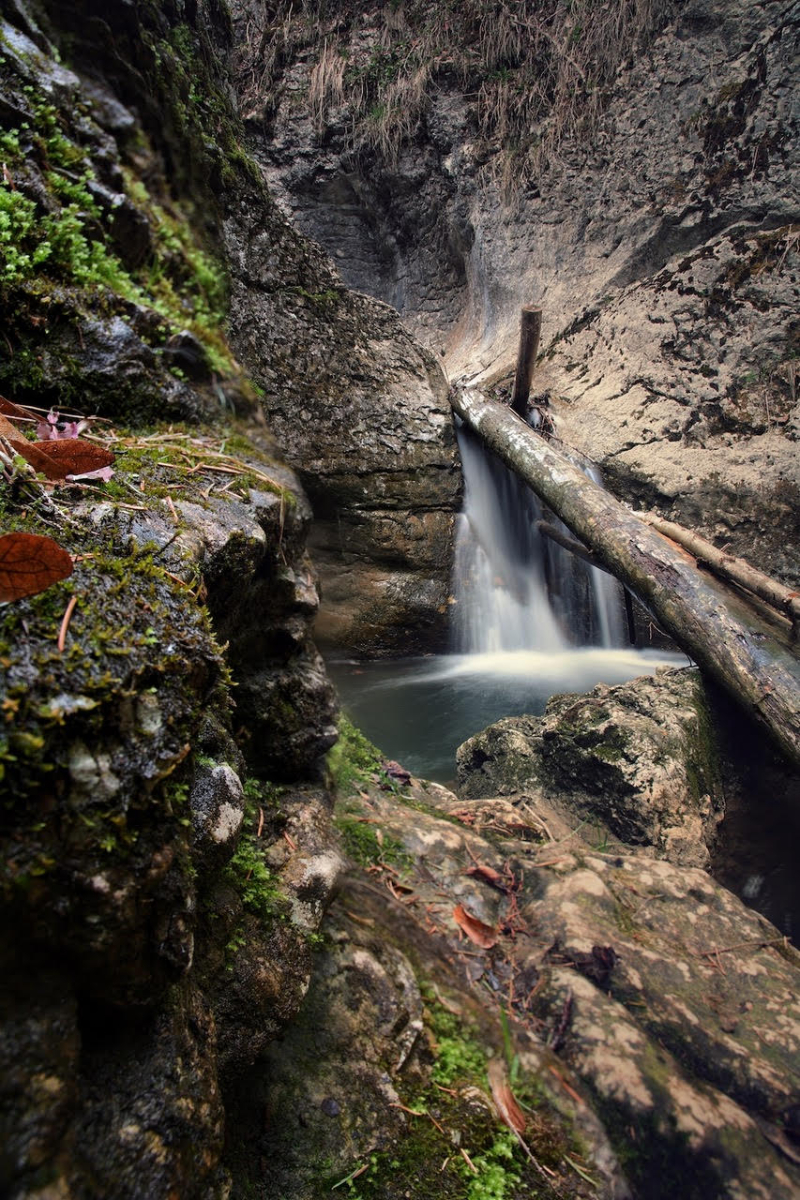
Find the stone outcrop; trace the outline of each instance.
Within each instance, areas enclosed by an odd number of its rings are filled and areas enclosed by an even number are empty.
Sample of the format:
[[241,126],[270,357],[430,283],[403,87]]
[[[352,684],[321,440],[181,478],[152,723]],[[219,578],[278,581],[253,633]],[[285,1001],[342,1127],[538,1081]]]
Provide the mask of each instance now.
[[[318,606],[317,578],[306,551],[312,509],[295,474],[285,465],[256,412],[256,392],[224,340],[225,283],[214,231],[223,184],[233,190],[246,161],[230,165],[232,117],[220,92],[224,15],[212,2],[181,24],[183,6],[136,7],[3,5],[0,102],[3,121],[2,244],[2,389],[18,401],[104,418],[86,431],[116,455],[112,480],[48,486],[3,450],[2,532],[47,533],[75,558],[70,579],[3,607],[1,671],[0,812],[3,989],[0,1085],[0,1192],[10,1197],[224,1197],[231,1187],[222,1159],[225,1108],[233,1081],[296,1014],[308,986],[312,942],[342,866],[330,830],[330,797],[322,783],[325,753],[336,738],[336,702],[310,634]],[[209,107],[188,118],[189,72]],[[59,64],[53,41],[67,32],[70,66]],[[201,134],[214,104],[214,139]]]
[[599,685],[585,696],[557,696],[550,700],[542,717],[505,718],[464,742],[457,753],[459,789],[464,798],[524,796],[536,811],[541,806],[596,825],[601,834],[632,846],[641,846],[680,865],[707,867],[718,824],[724,813],[724,799],[717,748],[699,673],[688,670],[666,670],[614,687]]
[[[413,781],[398,794],[376,777],[348,798],[339,823],[373,831],[370,885],[352,883],[332,911],[330,947],[312,987],[308,1028],[296,1027],[283,1047],[270,1051],[270,1071],[260,1081],[267,1110],[295,1113],[297,1135],[287,1147],[285,1130],[267,1125],[261,1180],[265,1195],[316,1196],[303,1148],[315,1146],[338,1179],[365,1162],[365,1194],[394,1196],[391,1161],[405,1161],[403,1145],[416,1131],[398,1132],[397,1103],[423,1111],[415,1097],[426,1058],[426,1038],[418,1038],[409,1060],[401,1031],[417,1028],[420,1012],[406,974],[399,974],[398,949],[428,971],[432,946],[438,964],[448,960],[461,980],[458,993],[438,992],[466,1024],[476,999],[484,1015],[483,1037],[500,1044],[501,1006],[517,1058],[516,1088],[522,1095],[535,1080],[536,1094],[527,1135],[535,1152],[546,1112],[567,1114],[588,1130],[582,1163],[599,1196],[622,1197],[792,1197],[799,1186],[795,1086],[800,1021],[797,1000],[800,958],[776,929],[698,869],[638,855],[620,843],[611,854],[544,826],[533,805],[461,799],[438,786]],[[393,1027],[393,1051],[374,1064],[382,1040],[368,1039],[356,1081],[345,1048],[359,1038],[359,1015],[373,1006],[370,1029]],[[427,1156],[443,1163],[464,1118],[427,1107],[441,1127]],[[555,1178],[560,1189],[575,1186],[563,1149]],[[411,1197],[430,1195],[412,1174],[402,1184]],[[308,1046],[322,1046],[325,1053],[311,1064]],[[562,770],[570,770],[570,750],[561,745]],[[462,933],[465,912],[473,922],[468,941]],[[462,1080],[454,1085],[456,1096],[469,1094]]]
[[264,412],[289,461],[298,469],[316,515],[312,545],[326,600],[317,629],[318,641],[371,656],[442,649],[446,642],[446,607],[452,551],[453,522],[460,495],[460,477],[445,378],[439,365],[400,324],[395,312],[386,305],[348,291],[320,253],[292,233],[274,209],[267,208],[274,224],[265,230],[265,200],[262,191],[244,197],[224,223],[232,279],[231,316],[234,346],[260,383]]
[[[136,1197],[171,1193],[206,1197],[226,1194],[221,1162],[225,1088],[293,1016],[306,991],[311,963],[309,947],[341,867],[332,845],[329,796],[297,780],[313,779],[336,735],[333,694],[308,635],[318,601],[304,546],[309,509],[295,479],[259,447],[259,431],[246,451],[242,427],[238,474],[260,471],[260,488],[206,495],[216,483],[195,473],[164,498],[126,507],[109,498],[93,504],[65,493],[50,504],[64,526],[59,539],[79,558],[69,582],[14,605],[3,621],[3,697],[15,721],[2,740],[3,966],[2,1191],[16,1198],[42,1194]],[[156,461],[178,443],[186,456],[198,453],[198,432],[138,440],[138,494],[165,485]],[[69,594],[79,598],[62,652],[55,642]],[[11,496],[5,520],[13,528],[31,528]],[[130,458],[119,452],[115,477],[122,487],[131,479]],[[261,782],[266,775],[295,781],[292,789]],[[264,490],[266,468],[282,481]],[[239,685],[234,716],[228,684]],[[207,437],[197,459],[218,443]]]
[[[378,656],[407,645],[422,652],[444,646],[454,512],[459,504],[460,478],[443,373],[437,361],[408,334],[389,307],[349,291],[318,249],[294,232],[271,199],[255,164],[244,155],[224,67],[231,33],[223,7],[209,0],[189,19],[181,6],[112,14],[84,5],[20,8],[3,26],[2,88],[11,130],[4,144],[10,254],[2,282],[12,315],[0,356],[0,384],[17,399],[42,400],[126,421],[215,419],[221,405],[244,413],[261,406],[289,464],[297,468],[316,515],[319,568],[331,589],[319,638]],[[56,64],[51,40],[70,38],[69,68]]]
[[[743,6],[735,0],[701,0],[688,6],[668,3],[649,6],[646,28],[625,30],[626,5],[602,10],[627,36],[610,78],[592,90],[586,80],[602,73],[601,18],[585,21],[544,6],[545,33],[520,35],[532,5],[512,20],[505,5],[487,22],[479,6],[467,5],[443,26],[425,6],[352,13],[346,3],[328,6],[323,24],[313,28],[287,12],[280,50],[267,62],[253,51],[258,41],[240,42],[244,110],[273,187],[299,228],[324,244],[348,283],[390,302],[433,349],[445,352],[449,373],[499,380],[513,367],[520,305],[543,306],[543,357],[533,388],[550,405],[563,438],[602,466],[612,489],[638,506],[654,506],[784,578],[796,582],[797,440],[797,109],[793,75],[798,29],[797,5],[781,0]],[[585,72],[572,78],[572,99],[547,89],[553,54],[568,35]],[[541,109],[515,128],[513,107],[542,87]],[[240,28],[259,29],[256,7],[239,0]],[[593,116],[554,133],[570,104]],[[583,45],[596,35],[598,46],[582,61]],[[491,57],[505,35],[506,58]],[[262,76],[271,82],[263,98],[256,85]],[[431,54],[419,61],[427,37]]]

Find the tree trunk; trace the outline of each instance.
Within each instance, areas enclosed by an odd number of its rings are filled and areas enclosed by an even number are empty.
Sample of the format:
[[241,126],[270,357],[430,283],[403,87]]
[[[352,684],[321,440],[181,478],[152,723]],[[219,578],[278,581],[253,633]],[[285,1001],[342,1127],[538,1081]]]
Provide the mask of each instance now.
[[480,438],[542,498],[599,560],[649,608],[664,629],[698,665],[717,681],[767,730],[792,761],[800,766],[800,662],[767,625],[752,614],[743,600],[712,578],[698,571],[691,558],[651,529],[595,483],[507,407],[487,399],[475,389],[451,389],[451,406]]
[[679,525],[651,513],[641,514],[644,521],[666,537],[682,546],[694,556],[699,564],[706,566],[720,576],[728,579],[762,599],[792,622],[794,640],[800,631],[800,595],[754,568],[750,564],[719,549],[702,536]]

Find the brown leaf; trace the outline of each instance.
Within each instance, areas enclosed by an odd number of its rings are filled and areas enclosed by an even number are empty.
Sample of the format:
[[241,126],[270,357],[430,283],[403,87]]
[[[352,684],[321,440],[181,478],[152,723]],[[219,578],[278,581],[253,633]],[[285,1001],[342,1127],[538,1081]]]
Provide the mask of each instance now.
[[22,533],[11,533],[0,536],[0,602],[8,602],[39,593],[54,583],[69,576],[74,568],[70,555],[52,539],[44,536]]
[[28,443],[28,447],[45,454],[52,464],[47,477],[62,479],[69,475],[84,474],[111,465],[114,461],[113,453],[91,442],[78,438],[70,438],[63,440],[50,440]]
[[501,1119],[511,1130],[520,1135],[524,1134],[527,1124],[527,1118],[517,1102],[507,1081],[504,1065],[498,1059],[493,1059],[488,1063],[487,1074],[494,1101]]
[[0,414],[4,414],[7,417],[28,422],[38,422],[38,417],[29,410],[10,401],[0,395]]
[[29,462],[37,472],[45,474],[47,478],[64,478],[59,473],[58,465],[43,451],[37,448],[35,444],[27,440],[17,427],[13,425],[6,417],[0,414],[0,435],[13,447],[14,451]]
[[507,881],[501,874],[489,866],[479,863],[467,869],[465,873],[468,875],[479,878],[488,884],[500,891],[507,894],[509,890]]
[[30,441],[4,416],[0,413],[0,434],[14,447],[15,451],[29,462],[37,472],[44,474],[49,480],[64,480],[69,475],[85,474],[111,465],[115,459],[113,453],[97,445],[79,438],[60,440]]
[[18,428],[9,421],[6,416],[0,415],[0,435],[13,444],[26,440]]
[[497,941],[497,930],[479,920],[467,912],[462,905],[457,905],[453,911],[453,919],[473,943],[483,948],[488,949],[494,946]]

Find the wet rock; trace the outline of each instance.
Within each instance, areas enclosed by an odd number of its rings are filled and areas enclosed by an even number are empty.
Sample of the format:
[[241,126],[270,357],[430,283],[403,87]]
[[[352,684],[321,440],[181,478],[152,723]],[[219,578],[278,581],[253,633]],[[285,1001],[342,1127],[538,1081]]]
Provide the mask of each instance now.
[[163,358],[171,370],[175,367],[182,371],[192,380],[199,382],[207,382],[211,376],[206,354],[200,342],[191,332],[185,330],[169,338],[162,353]]
[[242,785],[238,775],[227,763],[198,767],[189,795],[189,803],[192,815],[193,845],[198,863],[213,867],[226,863],[235,850],[243,819],[244,810]]
[[[275,492],[207,497],[208,481],[189,482],[171,506],[155,496],[148,507],[117,508],[113,501],[72,504],[68,530],[78,560],[71,582],[87,600],[74,615],[64,654],[55,645],[64,605],[43,593],[4,613],[3,693],[26,730],[25,756],[2,747],[3,936],[0,955],[18,954],[9,965],[0,1111],[11,1156],[0,1164],[0,1190],[19,1197],[30,1195],[45,1158],[63,1194],[222,1196],[220,1076],[231,1077],[252,1061],[295,1014],[305,994],[311,969],[310,946],[338,880],[342,862],[332,849],[328,799],[323,792],[260,808],[243,795],[244,756],[232,737],[231,707],[222,679],[226,666],[208,618],[229,641],[227,664],[244,697],[264,691],[248,769],[268,760],[292,775],[313,776],[333,736],[333,696],[308,632],[317,604],[316,581],[304,552],[309,509],[294,476],[240,427],[241,461],[275,477]],[[145,455],[136,483],[147,498],[154,468]],[[204,581],[207,610],[182,580]],[[285,695],[285,707],[273,721],[271,702]]]
[[72,1116],[78,1095],[77,1076],[80,1044],[75,1000],[59,974],[43,966],[37,974],[36,995],[18,979],[19,964],[5,957],[4,962],[4,984],[1,1001],[0,1044],[3,1066],[0,1088],[0,1134],[4,1146],[1,1174],[4,1190],[13,1184],[15,1196],[30,1194],[23,1184],[34,1180],[61,1158],[68,1144]]
[[[557,876],[525,911],[543,939],[552,938],[535,1011],[554,1029],[560,1022],[571,994],[569,1027],[564,1036],[562,1055],[590,1086],[607,1129],[634,1126],[629,1163],[630,1175],[649,1196],[669,1195],[679,1178],[689,1195],[701,1195],[704,1188],[724,1196],[791,1196],[798,1185],[793,1164],[775,1151],[770,1133],[790,1102],[800,1026],[795,991],[800,960],[771,925],[696,870],[623,858],[594,856],[559,865]],[[614,963],[602,988],[579,965],[587,949],[606,942],[614,947]],[[658,1178],[658,1162],[668,1154],[675,1171],[669,1184]]]
[[[347,292],[322,256],[313,253],[272,213],[267,237],[263,197],[247,196],[230,212],[225,228],[232,278],[232,324],[237,352],[264,388],[264,408],[271,426],[307,491],[329,549],[317,558],[325,594],[332,595],[330,618],[324,610],[317,634],[328,643],[356,647],[371,655],[394,652],[404,636],[422,650],[444,646],[452,524],[461,489],[445,380],[438,363],[406,332],[388,306]],[[299,281],[290,288],[280,281],[290,274]]]
[[203,998],[193,991],[175,998],[169,1008],[131,1028],[115,1019],[115,1013],[86,1006],[82,1014],[82,1074],[75,1133],[79,1151],[72,1172],[76,1194],[86,1193],[88,1179],[92,1195],[116,1195],[122,1200],[175,1193],[220,1199],[227,1192],[218,1166],[223,1136],[223,1112],[214,1051],[214,1021]]
[[153,249],[150,224],[145,214],[138,209],[127,196],[122,193],[113,191],[98,181],[89,181],[86,189],[107,217],[113,246],[124,264],[133,269],[141,265]]
[[[218,886],[214,902],[227,943],[220,961],[221,938],[211,950],[210,964],[223,962],[224,970],[215,970],[208,989],[218,1032],[217,1049],[220,1074],[229,1086],[239,1072],[254,1061],[296,1015],[308,989],[312,967],[309,938],[315,936],[341,877],[343,862],[335,848],[330,819],[330,797],[322,790],[287,791],[281,798],[278,826],[283,834],[268,848],[269,880],[264,881],[260,896],[248,901],[247,884],[238,897],[231,892],[232,875],[228,871]],[[268,823],[274,818],[261,809]]]
[[119,316],[83,320],[80,329],[60,322],[51,325],[49,337],[41,352],[41,367],[53,388],[67,388],[77,375],[82,382],[81,407],[87,413],[98,412],[113,419],[130,421],[145,420],[157,411],[165,418],[194,420],[210,411],[209,401],[163,370],[154,352],[134,331],[130,323]]
[[672,669],[616,687],[598,686],[585,697],[561,696],[551,699],[542,718],[511,718],[502,720],[464,743],[457,752],[460,791],[466,798],[525,794],[535,812],[540,805],[571,813],[575,822],[588,821],[626,845],[649,847],[651,853],[683,865],[708,866],[717,826],[725,811],[718,750],[698,672]]

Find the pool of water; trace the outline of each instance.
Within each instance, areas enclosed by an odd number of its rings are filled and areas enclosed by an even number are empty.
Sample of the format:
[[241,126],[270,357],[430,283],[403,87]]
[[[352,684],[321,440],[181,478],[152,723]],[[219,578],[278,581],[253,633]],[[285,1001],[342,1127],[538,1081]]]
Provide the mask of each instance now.
[[549,698],[556,693],[587,691],[600,682],[611,685],[652,673],[660,666],[687,666],[688,660],[681,654],[623,649],[580,648],[555,652],[519,651],[484,654],[454,655],[380,662],[329,661],[327,665],[346,712],[388,758],[394,759],[414,774],[445,784],[455,779],[455,751],[462,742],[501,717],[542,713]]

